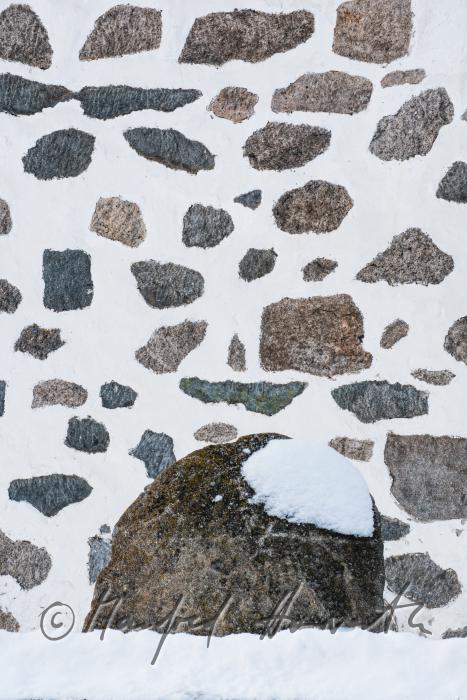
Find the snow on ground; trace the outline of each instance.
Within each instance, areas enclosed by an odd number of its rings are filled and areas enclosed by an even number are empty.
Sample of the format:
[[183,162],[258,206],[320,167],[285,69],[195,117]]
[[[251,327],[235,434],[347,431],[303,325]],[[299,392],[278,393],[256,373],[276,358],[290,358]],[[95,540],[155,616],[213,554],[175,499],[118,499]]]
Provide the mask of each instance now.
[[252,454],[243,464],[243,475],[256,493],[251,501],[264,504],[268,513],[296,523],[310,523],[339,533],[360,536],[371,536],[373,532],[373,514],[371,498],[365,481],[355,466],[335,450],[327,445],[305,440],[271,440],[266,446]]

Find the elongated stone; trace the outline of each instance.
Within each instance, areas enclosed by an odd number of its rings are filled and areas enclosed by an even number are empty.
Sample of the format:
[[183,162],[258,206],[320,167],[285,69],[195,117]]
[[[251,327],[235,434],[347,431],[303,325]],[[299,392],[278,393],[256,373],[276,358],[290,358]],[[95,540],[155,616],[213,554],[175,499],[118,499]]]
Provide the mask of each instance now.
[[329,146],[331,134],[328,130],[303,124],[299,125],[275,122],[268,122],[266,126],[254,132],[246,141],[244,147],[244,154],[249,160],[251,166],[258,170],[275,170],[280,171],[291,168],[299,167],[304,165],[323,153]]
[[94,147],[95,137],[90,134],[76,129],[72,128],[53,132],[38,139],[34,147],[30,148],[22,160],[25,172],[30,173],[40,180],[47,180],[59,178],[77,177],[89,167]]
[[246,193],[240,195],[234,198],[234,202],[241,204],[245,207],[255,210],[260,206],[262,199],[262,190],[253,190]]
[[452,569],[443,569],[433,561],[427,553],[409,553],[401,555],[389,557],[385,560],[385,570],[387,584],[390,590],[430,609],[445,606],[460,595],[462,588],[456,572]]
[[48,34],[38,15],[27,4],[11,4],[0,13],[0,58],[4,60],[18,62],[42,69],[47,69],[51,66],[53,52],[49,40]]
[[362,423],[373,423],[379,420],[401,418],[410,418],[428,414],[428,394],[410,385],[402,385],[398,383],[391,384],[386,381],[364,381],[357,383],[341,386],[331,391],[333,398],[342,409],[351,411]]
[[201,170],[212,170],[215,165],[215,156],[200,142],[189,139],[180,132],[173,129],[165,129],[139,127],[127,130],[123,135],[131,147],[140,155],[149,160],[155,161],[175,170],[182,170],[195,175]]
[[0,112],[4,112],[15,116],[22,115],[30,115],[38,113],[47,108],[51,108],[59,103],[72,99],[73,93],[63,86],[57,85],[49,85],[26,79],[20,76],[8,73],[0,74]]
[[21,502],[25,500],[47,517],[52,517],[69,505],[83,500],[91,493],[92,488],[85,479],[75,475],[55,474],[50,475],[12,480],[8,491],[10,500]]
[[95,583],[100,572],[103,570],[110,560],[112,544],[110,540],[97,535],[96,535],[88,539],[89,550],[88,563],[88,573],[89,583],[91,584]]
[[234,371],[240,372],[246,370],[246,350],[244,345],[236,333],[234,334],[229,345],[227,363]]
[[233,426],[225,423],[210,423],[199,428],[194,434],[195,439],[199,441],[219,444],[232,441],[237,439],[238,433],[237,429]]
[[162,14],[160,10],[148,7],[139,7],[129,4],[120,4],[109,9],[97,18],[93,28],[80,51],[79,58],[86,61],[120,56],[158,49],[160,45],[162,33]]
[[200,273],[192,269],[172,263],[160,263],[153,260],[148,260],[133,263],[130,269],[137,282],[137,286],[139,291],[148,305],[154,308],[162,309],[182,306],[192,303],[204,293],[204,278]]
[[12,221],[10,209],[8,203],[4,200],[0,198],[0,235],[5,235],[9,234],[12,228]]
[[406,337],[409,331],[409,325],[404,321],[400,319],[397,319],[386,326],[381,337],[380,346],[385,349],[390,349],[403,338]]
[[345,217],[353,206],[353,201],[344,187],[327,182],[318,180],[308,182],[305,186],[288,191],[281,196],[274,206],[273,213],[277,226],[282,230],[292,234],[312,232],[317,233],[325,233],[333,231],[339,227]]
[[371,440],[361,440],[344,437],[337,437],[330,440],[329,445],[334,449],[349,459],[354,460],[367,462],[371,460],[373,454],[374,442]]
[[411,69],[407,70],[399,70],[388,73],[381,79],[381,86],[384,88],[408,84],[417,84],[424,80],[426,76],[426,71],[423,69]]
[[57,379],[53,379],[40,382],[33,387],[33,395],[32,408],[36,408],[46,406],[60,405],[70,407],[78,407],[82,405],[86,402],[88,395],[87,391],[80,385],[73,382]]
[[172,89],[164,88],[146,89],[122,85],[108,85],[110,86],[92,87],[86,86],[75,95],[80,102],[85,115],[102,120],[111,119],[137,111],[150,110],[165,112],[171,112],[193,102],[201,97],[202,93],[198,90],[190,89]]
[[271,111],[291,113],[296,111],[336,113],[341,114],[354,114],[366,109],[371,98],[373,87],[371,81],[364,77],[333,70],[322,73],[306,73],[284,88],[278,89],[274,92],[271,104]]
[[6,383],[4,380],[0,380],[0,416],[4,416],[5,406],[5,399],[6,387]]
[[432,385],[444,386],[449,384],[455,376],[455,374],[448,370],[437,370],[419,369],[414,370],[410,373],[414,378]]
[[181,363],[204,339],[208,323],[204,321],[193,322],[187,320],[179,324],[172,326],[165,326],[158,329],[152,334],[147,343],[136,351],[135,357],[140,364],[158,374],[168,373],[177,371]]

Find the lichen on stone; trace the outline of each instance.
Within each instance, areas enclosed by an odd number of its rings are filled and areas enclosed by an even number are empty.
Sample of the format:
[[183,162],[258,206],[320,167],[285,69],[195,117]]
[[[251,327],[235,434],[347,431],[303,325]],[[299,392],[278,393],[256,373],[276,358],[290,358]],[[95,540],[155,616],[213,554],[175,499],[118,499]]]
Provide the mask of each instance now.
[[139,206],[134,202],[124,200],[120,197],[101,198],[97,202],[92,218],[90,226],[90,230],[105,238],[122,243],[130,247],[137,247],[143,242],[146,236],[146,229]]
[[135,352],[135,358],[140,364],[158,374],[176,372],[184,359],[197,347],[203,342],[208,324],[204,321],[193,322],[186,320],[178,324],[171,326],[163,326],[154,331],[147,343]]
[[10,500],[20,502],[25,500],[47,517],[52,517],[71,504],[82,501],[90,495],[92,488],[84,478],[75,475],[55,474],[14,480],[10,484],[8,491]]
[[254,113],[258,99],[257,95],[242,87],[224,87],[211,102],[208,109],[217,117],[229,120],[235,123],[240,123],[250,118]]
[[48,329],[39,327],[36,323],[24,328],[16,342],[14,348],[17,351],[30,354],[36,359],[45,360],[51,352],[56,351],[66,343],[61,338],[61,333],[60,329]]
[[225,209],[217,209],[211,206],[205,206],[199,203],[190,206],[184,216],[183,225],[182,241],[188,247],[192,247],[211,248],[216,246],[233,232],[234,226],[231,216]]
[[51,66],[53,52],[50,43],[47,31],[36,13],[26,4],[11,4],[0,13],[0,58],[4,60],[18,62],[45,70]]
[[284,88],[276,89],[273,95],[271,106],[273,112],[282,112],[291,113],[296,111],[333,113],[349,115],[360,112],[366,109],[370,100],[373,89],[371,81],[361,76],[351,75],[342,71],[333,70],[322,73],[306,73]]
[[130,146],[134,150],[141,156],[149,160],[154,161],[174,170],[182,170],[195,175],[201,170],[212,170],[215,166],[215,157],[202,142],[189,139],[177,130],[139,127],[130,129],[124,132],[124,137]]
[[329,146],[331,138],[331,132],[325,129],[304,124],[293,124],[274,122],[268,122],[266,126],[254,132],[246,141],[244,147],[244,156],[248,157],[251,166],[258,170],[275,170],[279,171],[303,166],[323,153]]
[[277,225],[281,230],[292,234],[307,233],[311,231],[315,233],[326,233],[336,230],[340,225],[353,206],[353,201],[345,187],[320,180],[312,180],[301,187],[285,192],[274,205],[273,214]]
[[77,177],[89,167],[94,149],[95,137],[81,130],[71,128],[56,131],[39,138],[34,146],[30,148],[22,159],[25,172],[30,173],[40,180],[47,180],[59,178]]
[[151,260],[134,262],[131,266],[131,271],[137,281],[137,287],[147,304],[151,307],[161,309],[178,307],[192,303],[204,293],[204,277],[195,270],[173,263],[162,263]]

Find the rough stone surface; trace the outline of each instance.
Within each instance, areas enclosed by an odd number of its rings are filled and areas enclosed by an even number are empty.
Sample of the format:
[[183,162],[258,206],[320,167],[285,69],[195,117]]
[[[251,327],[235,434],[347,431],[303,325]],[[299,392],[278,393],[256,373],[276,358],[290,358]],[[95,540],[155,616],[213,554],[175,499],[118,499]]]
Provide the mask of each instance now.
[[412,516],[423,522],[454,519],[467,517],[467,485],[465,477],[467,469],[467,439],[458,437],[421,435],[400,435],[388,433],[384,455],[384,459],[392,478],[391,492],[404,509]]
[[44,548],[40,548],[27,541],[19,540],[13,541],[0,530],[0,576],[8,575],[13,577],[23,590],[28,590],[42,583],[47,577],[51,568],[52,562],[50,555]]
[[4,279],[0,279],[0,312],[11,314],[15,312],[22,300],[22,296],[18,288]]
[[184,244],[188,247],[194,247],[209,248],[214,247],[233,232],[234,226],[231,216],[226,210],[213,208],[212,206],[204,206],[201,204],[197,203],[190,206],[184,216],[182,239]]
[[84,404],[88,397],[88,392],[80,385],[73,382],[57,379],[53,379],[40,382],[33,387],[33,395],[32,408],[36,408],[46,406],[60,405],[70,407],[78,407]]
[[205,321],[192,321],[186,320],[176,325],[161,327],[152,334],[147,343],[135,352],[135,357],[140,364],[158,374],[168,373],[177,371],[181,363],[204,339],[206,333],[207,325]]
[[232,441],[237,439],[238,433],[237,429],[233,426],[225,423],[210,423],[199,428],[194,434],[195,439],[199,441],[219,444]]
[[204,293],[204,278],[200,273],[192,269],[172,263],[160,263],[153,260],[147,260],[133,263],[130,269],[137,282],[138,289],[148,305],[160,309],[183,306],[192,303]]
[[455,376],[455,374],[448,370],[435,370],[421,369],[417,369],[411,372],[413,377],[419,380],[433,385],[444,386],[449,384]]
[[5,404],[6,383],[4,380],[0,380],[0,416],[4,416]]
[[19,624],[13,614],[0,608],[0,630],[11,632],[18,632],[20,628]]
[[26,4],[11,4],[0,13],[0,58],[4,60],[18,62],[42,69],[47,69],[51,66],[53,52],[49,40],[48,34],[38,15]]
[[338,54],[356,60],[381,64],[387,63],[408,54],[412,30],[412,23],[411,0],[350,0],[339,5],[334,33],[333,51]]
[[255,107],[258,102],[258,96],[245,88],[241,87],[225,87],[219,93],[211,102],[208,109],[219,118],[227,119],[235,123],[239,123],[248,119],[255,113]]
[[320,127],[274,122],[268,122],[266,126],[254,132],[247,140],[244,146],[244,156],[248,157],[251,166],[258,170],[275,170],[279,171],[302,166],[314,159],[325,151],[329,146],[331,138],[331,132]]
[[144,462],[147,474],[149,478],[155,478],[158,474],[176,461],[173,439],[168,434],[154,432],[150,430],[146,430],[143,434],[137,446],[128,452],[130,455]]
[[127,130],[123,135],[131,147],[140,155],[149,160],[155,161],[175,170],[182,170],[195,175],[201,170],[212,170],[215,165],[215,157],[202,142],[188,139],[180,132],[173,129],[165,129],[139,127]]
[[466,638],[467,636],[467,626],[466,626],[462,628],[452,629],[450,628],[443,633],[442,637],[443,639],[460,638]]
[[341,454],[349,459],[354,460],[367,462],[371,460],[373,454],[374,442],[371,440],[361,440],[344,437],[337,437],[330,440],[329,445]]
[[458,361],[463,362],[467,365],[467,315],[457,320],[449,329],[444,341],[444,349]]
[[396,160],[403,161],[418,155],[424,156],[430,151],[442,127],[452,122],[454,109],[448,94],[444,88],[438,88],[425,91],[405,102],[396,114],[383,117],[378,123],[377,128],[369,147],[370,151],[381,160],[387,161]]
[[307,385],[303,382],[290,382],[286,384],[275,384],[267,382],[243,383],[230,381],[212,382],[195,377],[181,378],[180,388],[184,393],[205,403],[212,403],[243,404],[247,410],[271,416],[276,414],[290,404],[298,395],[302,394]]
[[399,519],[381,515],[381,534],[383,541],[396,541],[406,536],[410,531],[410,526]]
[[234,198],[234,202],[241,204],[246,207],[255,210],[260,206],[262,199],[262,191],[257,189],[248,192],[240,195]]
[[110,85],[106,86],[94,87],[89,86],[82,88],[75,96],[80,102],[85,115],[102,120],[111,119],[137,111],[148,110],[171,112],[195,101],[203,94],[199,91],[192,89],[170,89],[164,88],[146,89],[124,85]]
[[258,279],[272,272],[275,266],[277,255],[273,248],[269,249],[258,249],[250,248],[241,260],[239,264],[239,277],[248,282]]
[[[84,626],[87,631],[95,613],[94,628],[107,626],[109,611],[98,612],[99,601],[108,589],[118,600],[124,590],[128,591],[110,624],[115,629],[153,628],[159,631],[178,598],[183,597],[182,606],[177,612],[181,617],[194,616],[202,621],[197,627],[174,624],[172,631],[207,635],[217,617],[214,636],[245,632],[259,634],[268,630],[268,620],[283,598],[296,590],[290,618],[298,624],[326,627],[331,619],[347,627],[371,625],[381,614],[383,607],[384,567],[379,515],[375,508],[375,533],[369,538],[342,535],[307,524],[297,524],[267,514],[262,504],[250,503],[254,492],[242,475],[242,463],[254,452],[279,435],[263,434],[244,437],[234,443],[208,446],[189,455],[168,468],[147,488],[121,517],[115,529],[110,563],[98,578],[90,611]],[[219,616],[230,595],[232,601]]]
[[66,343],[61,338],[61,333],[60,329],[47,329],[39,327],[36,323],[24,328],[15,344],[14,349],[21,352],[30,354],[37,359],[43,360],[47,359],[48,355],[61,347]]
[[286,13],[269,13],[248,9],[229,12],[215,12],[196,19],[190,31],[179,59],[180,63],[205,64],[219,66],[231,60],[241,60],[254,63],[264,60],[279,52],[284,52],[294,48],[311,37],[314,30],[314,18],[311,12],[303,10]]
[[130,247],[137,247],[143,242],[146,236],[146,229],[139,206],[133,202],[125,200],[119,197],[111,197],[109,198],[100,198],[97,203],[93,214],[90,226],[90,230],[105,238],[122,243]]
[[461,203],[467,203],[467,163],[460,161],[456,161],[451,166],[440,182],[436,193],[436,197],[442,199],[452,202]]
[[351,411],[362,423],[373,423],[380,420],[399,418],[410,418],[428,414],[428,394],[415,388],[411,385],[402,385],[398,383],[391,384],[386,381],[364,381],[338,387],[331,392],[335,401],[342,409]]
[[387,326],[386,326],[381,337],[380,346],[384,349],[390,349],[403,338],[406,337],[409,331],[409,325],[404,321],[400,319],[397,319]]
[[132,407],[137,399],[137,392],[129,386],[123,385],[115,381],[111,381],[102,385],[100,389],[100,396],[103,408],[111,409]]
[[397,70],[389,73],[384,76],[381,81],[381,86],[384,88],[408,84],[417,84],[423,81],[426,76],[426,71],[423,69],[411,69],[409,70]]
[[56,178],[63,178],[76,177],[85,171],[90,165],[94,148],[95,137],[90,134],[76,129],[72,128],[56,131],[39,138],[34,147],[30,148],[22,159],[25,172],[30,173],[40,180],[48,180]]
[[106,452],[110,441],[110,436],[104,424],[100,423],[88,416],[87,418],[81,419],[75,416],[69,420],[67,434],[65,441],[65,445],[76,450],[92,454],[97,453]]
[[373,87],[371,81],[361,76],[353,75],[340,71],[333,70],[322,73],[306,73],[284,88],[278,89],[274,92],[271,104],[272,111],[290,113],[295,111],[336,113],[352,115],[366,109],[371,98]]
[[303,276],[303,280],[307,282],[314,281],[322,281],[337,268],[338,264],[336,261],[329,259],[319,257],[307,264],[302,270]]
[[352,372],[357,372],[370,366],[372,361],[372,355],[365,351],[362,345],[364,335],[362,315],[350,296],[345,294],[324,297],[315,297],[299,299],[285,298],[264,308],[261,323],[260,358],[262,367],[268,371],[280,371],[292,369],[320,376],[332,376]]
[[40,112],[46,108],[53,107],[57,104],[72,99],[73,93],[63,86],[57,85],[48,85],[26,79],[20,76],[8,73],[0,74],[0,112],[4,112],[12,115],[31,115]]
[[120,56],[158,49],[160,45],[162,33],[162,24],[161,11],[153,8],[134,6],[130,4],[121,4],[113,7],[97,18],[93,28],[80,51],[79,58],[86,61]]
[[111,556],[111,551],[112,545],[111,540],[96,535],[88,539],[89,550],[88,563],[88,576],[90,585],[95,583],[100,572],[106,567],[110,560]]
[[289,191],[283,194],[276,203],[272,211],[277,225],[281,230],[293,234],[303,233],[312,231],[316,233],[325,233],[333,231],[339,227],[345,217],[353,206],[353,202],[345,187],[319,180],[309,182],[303,186]]
[[405,597],[429,608],[436,608],[446,605],[460,594],[462,588],[457,575],[453,569],[443,569],[433,561],[427,553],[412,553],[389,557],[385,561],[385,571],[388,588],[395,593],[399,594],[403,593]]
[[8,203],[4,200],[0,198],[0,235],[6,235],[10,233],[12,226],[12,220],[10,210]]
[[13,480],[10,484],[8,491],[10,500],[21,502],[25,500],[47,517],[54,516],[67,506],[81,501],[90,495],[92,488],[85,479],[75,475],[53,474],[50,475]]
[[235,333],[231,340],[229,347],[228,353],[227,364],[235,371],[240,372],[246,370],[246,353],[245,346],[239,338]]
[[395,236],[386,250],[380,253],[357,274],[357,280],[369,283],[375,283],[383,280],[392,286],[400,284],[417,284],[428,285],[441,283],[454,268],[454,261],[452,257],[441,250],[432,240],[429,236],[419,229],[413,228]]
[[81,250],[72,250],[56,251],[48,249],[43,252],[44,307],[57,312],[80,309],[90,306],[93,298],[93,284],[91,274],[91,258],[89,254]]

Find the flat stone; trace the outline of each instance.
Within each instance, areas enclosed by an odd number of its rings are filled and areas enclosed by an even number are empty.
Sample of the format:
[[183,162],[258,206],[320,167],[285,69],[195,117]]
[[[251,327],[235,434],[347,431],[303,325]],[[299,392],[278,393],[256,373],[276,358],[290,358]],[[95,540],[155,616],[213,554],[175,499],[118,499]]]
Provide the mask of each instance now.
[[341,3],[337,9],[337,17],[334,32],[333,51],[342,56],[361,61],[385,64],[408,54],[412,30],[412,23],[411,0],[351,0]]
[[419,369],[414,370],[410,373],[413,377],[421,381],[434,385],[444,386],[449,384],[455,376],[455,374],[448,370],[437,370]]
[[20,502],[25,501],[29,503],[47,517],[53,517],[68,505],[82,501],[90,495],[92,488],[85,479],[75,475],[55,474],[50,475],[13,480],[10,484],[8,492],[10,500]]
[[329,146],[331,138],[331,132],[320,127],[316,127],[303,124],[299,125],[275,122],[268,122],[266,126],[254,132],[247,140],[243,148],[244,156],[248,157],[251,166],[258,170],[275,170],[279,171],[302,166],[326,151]]
[[337,437],[329,440],[329,446],[335,449],[335,450],[349,459],[366,462],[370,461],[373,455],[374,442],[371,440],[361,440],[344,437]]
[[63,86],[57,85],[46,85],[39,82],[29,80],[17,75],[13,75],[9,73],[0,74],[0,112],[8,113],[15,116],[36,114],[46,108],[50,108],[61,102],[68,101],[73,97],[73,93]]
[[11,314],[15,312],[22,300],[22,296],[18,288],[4,279],[0,279],[0,312]]
[[19,632],[20,626],[13,614],[0,608],[0,630],[11,632]]
[[244,344],[243,344],[236,333],[232,338],[229,346],[227,364],[235,371],[239,372],[246,371],[246,352]]
[[462,628],[452,629],[450,628],[445,631],[442,636],[443,639],[460,638],[466,638],[467,636],[467,626],[466,626]]
[[219,118],[227,119],[235,123],[239,123],[248,119],[254,114],[256,105],[259,99],[257,95],[242,87],[224,87],[211,102],[208,109]]
[[104,424],[100,423],[88,416],[87,418],[81,419],[75,416],[69,420],[67,434],[65,441],[65,445],[76,450],[92,454],[97,453],[106,452],[110,441],[109,434]]
[[452,257],[441,250],[432,240],[429,236],[419,229],[413,228],[395,236],[387,249],[377,255],[374,259],[358,272],[356,279],[363,282],[372,283],[384,280],[391,286],[402,284],[418,284],[427,285],[440,283],[454,270],[454,261]]
[[199,428],[194,434],[194,438],[199,441],[219,444],[232,441],[237,439],[238,433],[237,429],[232,425],[224,423],[210,423]]
[[0,576],[12,576],[23,590],[29,590],[43,582],[47,577],[51,568],[52,562],[51,558],[47,551],[43,548],[39,548],[28,541],[21,540],[13,541],[0,530]]
[[32,408],[36,408],[46,406],[60,405],[70,407],[78,407],[84,404],[88,397],[88,392],[81,385],[60,379],[53,379],[40,382],[33,387],[33,395]]
[[452,202],[461,203],[467,203],[467,163],[460,161],[456,161],[451,166],[440,182],[436,193],[436,197],[442,199]]
[[369,146],[369,151],[382,160],[387,161],[395,160],[404,161],[418,155],[423,156],[430,152],[441,128],[452,122],[454,114],[454,108],[445,88],[438,88],[424,91],[403,104],[396,114],[383,117],[378,123],[376,131]]
[[49,40],[48,34],[38,15],[27,4],[11,4],[0,13],[0,59],[18,62],[45,70],[51,66],[53,52]]
[[148,305],[154,308],[162,309],[182,306],[192,303],[204,293],[204,278],[200,273],[192,269],[172,263],[160,263],[153,260],[148,260],[133,263],[130,269],[137,282],[137,286],[139,291]]
[[445,338],[444,349],[458,361],[467,364],[467,315],[456,320],[449,329]]
[[262,200],[262,190],[253,190],[235,197],[233,201],[253,210],[257,209],[260,205]]
[[268,371],[280,371],[293,369],[319,376],[332,376],[352,372],[358,372],[371,366],[372,355],[364,350],[362,343],[364,337],[363,320],[362,315],[350,296],[346,294],[298,299],[285,298],[264,308],[261,323],[260,354],[261,366]]
[[240,278],[248,282],[258,279],[272,272],[275,266],[277,255],[273,248],[269,249],[258,249],[250,248],[241,260],[239,264],[239,274]]
[[90,306],[93,298],[93,284],[91,274],[91,258],[89,254],[81,250],[72,250],[56,251],[48,249],[43,252],[44,307],[57,312],[80,309]]
[[112,545],[111,540],[96,535],[88,539],[89,550],[88,563],[88,576],[90,585],[95,583],[100,572],[106,567],[110,560],[111,556],[111,551]]
[[128,452],[130,455],[144,462],[147,474],[149,478],[153,479],[161,472],[176,461],[173,439],[168,434],[154,432],[150,430],[146,430],[143,434],[137,446]]
[[0,198],[0,235],[6,235],[10,233],[12,226],[12,220],[10,210],[8,203],[4,200]]
[[306,73],[284,88],[276,89],[273,95],[271,106],[272,111],[277,113],[282,112],[291,113],[296,111],[347,114],[351,115],[366,110],[371,97],[373,88],[371,81],[366,78],[341,71],[333,70],[321,73]]
[[381,515],[381,534],[383,541],[396,541],[406,536],[410,531],[410,526],[399,519]]
[[179,59],[180,63],[204,64],[220,66],[231,60],[240,60],[252,63],[260,62],[280,52],[285,52],[298,46],[310,38],[314,31],[314,18],[312,13],[304,10],[285,13],[270,13],[246,9],[229,12],[215,12],[196,19],[190,31]]
[[146,89],[124,85],[110,85],[95,87],[85,86],[75,96],[80,102],[85,115],[94,118],[105,120],[111,119],[137,111],[150,110],[165,112],[172,112],[177,109],[193,102],[200,98],[202,94],[199,90],[191,89],[170,89],[164,88]]
[[397,319],[386,326],[381,337],[380,346],[385,349],[390,349],[403,338],[406,337],[409,331],[409,325],[404,321],[400,319]]
[[147,7],[139,7],[128,4],[121,4],[111,8],[97,18],[93,28],[80,51],[78,59],[86,61],[120,56],[158,49],[160,45],[162,33],[162,14],[160,10]]
[[130,247],[137,247],[143,242],[146,236],[146,229],[139,206],[133,202],[125,200],[119,197],[111,197],[109,198],[100,198],[97,203],[93,214],[90,226],[90,230],[105,238],[122,243]]
[[465,476],[467,469],[467,439],[458,437],[422,435],[400,435],[388,433],[384,454],[384,459],[392,479],[391,492],[407,513],[419,520],[425,522],[463,518],[467,518],[467,486]]
[[184,216],[183,225],[182,241],[188,247],[194,247],[209,248],[214,247],[233,232],[234,226],[231,216],[226,210],[213,208],[212,206],[207,206],[197,203],[190,206]]
[[188,139],[180,132],[173,129],[164,129],[140,127],[127,130],[124,134],[125,139],[136,152],[145,158],[159,163],[175,170],[182,170],[195,175],[201,170],[212,170],[215,166],[215,157],[202,142]]
[[416,602],[430,609],[445,606],[460,595],[462,588],[457,575],[453,569],[443,569],[433,561],[427,553],[412,553],[389,557],[385,561],[385,571],[388,588],[396,594],[402,594],[407,598]]
[[142,365],[158,374],[176,372],[182,362],[204,339],[207,327],[207,323],[203,321],[194,322],[186,320],[176,325],[160,327],[152,334],[147,343],[135,352],[135,358]]
[[5,404],[6,383],[4,380],[0,380],[0,416],[4,416]]
[[342,409],[351,411],[362,423],[373,423],[379,420],[401,418],[410,418],[428,414],[428,394],[415,388],[411,385],[402,385],[398,383],[391,384],[386,381],[364,381],[347,385],[343,385],[331,391],[332,396],[336,402]]
[[312,180],[303,186],[289,191],[283,194],[276,203],[273,209],[274,217],[277,225],[281,230],[292,234],[309,232],[324,233],[336,230],[340,225],[345,217],[353,206],[353,201],[344,187],[320,180]]
[[408,84],[417,84],[423,81],[426,76],[426,71],[423,69],[411,69],[409,70],[397,70],[389,73],[384,76],[381,81],[381,86],[384,88]]
[[212,403],[243,404],[247,410],[271,416],[276,414],[287,406],[299,395],[303,392],[307,385],[303,382],[290,382],[286,384],[275,384],[267,382],[244,383],[231,381],[213,382],[202,380],[197,377],[189,377],[180,379],[180,388],[184,393],[205,403]]
[[39,327],[36,323],[24,328],[15,344],[14,349],[21,352],[30,354],[37,359],[43,360],[47,359],[48,355],[61,347],[66,343],[61,338],[61,333],[60,329],[47,329]]
[[303,276],[303,280],[307,282],[314,281],[322,281],[337,268],[338,264],[336,261],[329,259],[319,257],[308,263],[302,270]]
[[136,391],[129,386],[123,385],[115,381],[111,381],[102,385],[100,389],[100,396],[103,408],[112,409],[127,407],[132,407],[134,404],[138,395]]
[[53,132],[38,139],[34,147],[30,148],[22,160],[25,172],[33,174],[37,179],[45,180],[66,178],[80,176],[90,165],[94,148],[95,137],[85,132],[72,128]]

